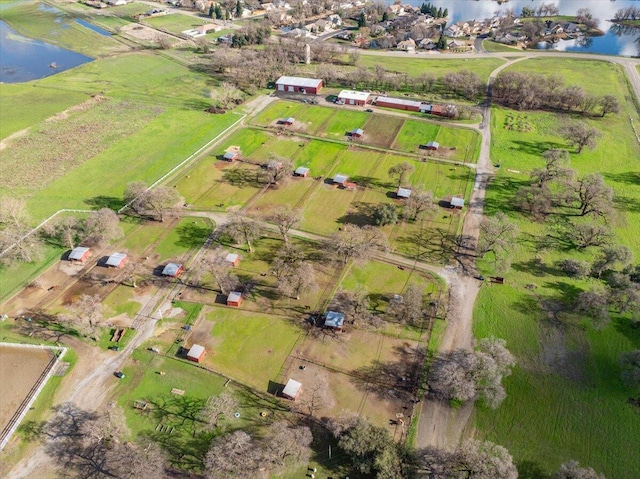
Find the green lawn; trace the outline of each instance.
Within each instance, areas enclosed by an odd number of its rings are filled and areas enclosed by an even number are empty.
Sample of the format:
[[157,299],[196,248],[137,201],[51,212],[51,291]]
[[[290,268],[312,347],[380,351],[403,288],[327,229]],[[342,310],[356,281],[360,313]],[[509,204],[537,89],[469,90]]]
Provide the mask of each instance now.
[[199,248],[204,244],[213,229],[211,219],[187,216],[182,218],[169,234],[162,238],[154,248],[153,252],[159,256],[159,261],[164,262],[168,260],[173,260],[181,263],[185,261],[190,252]]
[[337,110],[333,116],[328,121],[323,129],[323,134],[330,138],[344,140],[346,132],[350,131],[357,128],[362,128],[368,119],[370,114],[358,111],[343,109],[345,110]]
[[335,112],[334,108],[312,106],[301,112],[295,119],[306,125],[305,126],[305,131],[310,134],[316,135],[321,132],[321,129],[324,124]]
[[2,84],[0,86],[0,111],[2,111],[2,121],[0,121],[0,138],[5,138],[11,134],[38,123],[47,118],[87,99],[88,95],[82,92],[59,90],[35,87],[31,84]]
[[71,15],[57,8],[35,0],[27,0],[22,2],[6,3],[4,8],[0,9],[0,19],[6,22],[17,31],[27,37],[44,40],[49,43],[94,57],[121,52],[129,50],[124,44],[110,37],[101,35],[77,23]]
[[392,147],[395,149],[410,152],[419,152],[419,145],[428,143],[430,141],[435,141],[441,126],[437,124],[426,122],[406,120],[396,138]]
[[277,379],[278,374],[286,359],[301,333],[300,329],[285,318],[252,312],[251,313],[228,308],[214,308],[205,319],[213,322],[211,333],[214,344],[213,349],[207,360],[214,369],[253,386],[262,391],[267,391],[269,381]]
[[482,43],[482,47],[488,52],[510,52],[521,51],[520,49],[504,44],[496,42],[489,40],[484,40]]
[[271,104],[257,115],[251,119],[251,123],[260,126],[268,126],[277,120],[292,116],[297,119],[302,113],[307,111],[309,107],[301,102],[285,101],[278,101]]
[[298,152],[295,158],[296,167],[301,166],[310,167],[310,176],[326,175],[330,172],[335,159],[340,153],[346,149],[345,145],[327,142],[319,140],[312,140],[307,143],[305,147]]
[[[555,262],[568,257],[591,260],[595,251],[577,252],[573,248],[539,247],[541,241],[553,238],[552,231],[513,210],[513,198],[517,187],[526,183],[530,169],[543,165],[540,156],[548,148],[567,148],[566,143],[557,133],[567,116],[540,112],[514,112],[494,107],[492,118],[492,161],[502,164],[487,193],[486,204],[489,214],[504,210],[518,223],[521,233],[511,270],[506,276],[508,285],[483,289],[476,305],[474,330],[476,337],[496,336],[505,338],[520,364],[505,384],[508,397],[496,412],[479,407],[476,423],[483,437],[506,446],[523,469],[532,464],[550,472],[562,462],[573,459],[610,477],[630,479],[640,476],[637,452],[627,445],[640,443],[640,416],[627,401],[632,392],[623,388],[619,380],[618,358],[621,352],[640,348],[640,332],[629,325],[629,319],[614,313],[611,323],[601,330],[594,330],[585,319],[571,313],[570,301],[580,292],[600,285],[596,279],[578,280],[567,277],[554,266]],[[583,120],[599,129],[603,135],[597,147],[577,155],[571,150],[571,165],[578,173],[601,172],[615,194],[616,216],[610,220],[615,229],[616,241],[629,247],[640,257],[640,210],[636,207],[640,199],[640,186],[636,175],[640,148],[630,127],[629,114],[636,124],[639,120],[633,105],[627,101],[626,81],[619,67],[605,62],[547,58],[523,61],[513,66],[520,71],[552,71],[566,78],[566,84],[578,84],[594,94],[614,94],[622,101],[622,114]],[[557,321],[549,321],[539,305],[542,301],[564,302],[566,310]],[[509,115],[528,130],[520,132],[504,128],[512,123]],[[554,217],[549,221],[561,222],[570,218]],[[491,273],[491,266],[482,261],[482,268]]]
[[406,57],[392,57],[386,56],[382,57],[367,53],[362,55],[359,60],[359,64],[365,67],[372,68],[377,65],[381,65],[388,71],[405,72],[411,76],[417,76],[424,72],[428,72],[437,77],[443,76],[451,71],[457,71],[465,69],[472,71],[478,75],[483,81],[487,81],[490,73],[495,69],[504,63],[504,60],[496,58],[486,59],[430,59],[408,54]]
[[189,30],[195,27],[209,23],[206,18],[200,19],[194,18],[193,16],[174,13],[167,15],[145,18],[142,22],[162,30],[166,30],[174,34],[180,35],[182,31]]

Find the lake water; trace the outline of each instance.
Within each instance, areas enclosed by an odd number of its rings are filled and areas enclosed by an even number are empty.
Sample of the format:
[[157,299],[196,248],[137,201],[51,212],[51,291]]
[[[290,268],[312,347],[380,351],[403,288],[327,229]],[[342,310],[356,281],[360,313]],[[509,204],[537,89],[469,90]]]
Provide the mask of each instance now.
[[[578,40],[568,40],[554,44],[553,48],[560,51],[587,52],[613,55],[634,56],[639,56],[639,47],[635,40],[640,36],[640,29],[620,28],[606,20],[610,20],[618,9],[633,6],[640,7],[640,0],[546,0],[545,2],[537,0],[511,0],[500,5],[494,0],[429,0],[432,5],[448,9],[450,21],[454,23],[463,20],[482,20],[493,16],[497,13],[512,9],[519,15],[524,6],[536,9],[541,3],[552,3],[558,7],[561,15],[574,15],[579,8],[588,8],[596,19],[600,20],[599,28],[604,31],[605,35],[598,37],[592,37],[582,42]],[[411,5],[421,5],[424,0],[408,0]]]
[[106,36],[111,36],[111,33],[93,24],[81,19],[75,19],[75,22],[101,35]]
[[4,22],[0,21],[0,83],[17,83],[46,77],[93,60],[92,58],[42,41],[25,37],[19,34]]

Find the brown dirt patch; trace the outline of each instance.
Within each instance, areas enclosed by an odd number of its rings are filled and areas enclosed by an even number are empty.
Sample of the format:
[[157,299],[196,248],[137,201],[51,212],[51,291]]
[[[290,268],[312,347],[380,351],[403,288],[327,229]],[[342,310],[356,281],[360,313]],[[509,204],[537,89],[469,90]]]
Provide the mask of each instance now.
[[0,427],[4,427],[17,410],[48,364],[53,356],[51,351],[47,349],[40,349],[0,346],[0,383],[2,391],[0,395]]

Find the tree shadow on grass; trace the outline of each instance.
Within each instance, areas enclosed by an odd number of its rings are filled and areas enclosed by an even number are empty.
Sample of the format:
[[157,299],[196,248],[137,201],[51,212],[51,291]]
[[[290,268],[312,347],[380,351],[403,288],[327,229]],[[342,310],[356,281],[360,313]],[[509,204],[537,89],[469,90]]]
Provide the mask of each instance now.
[[519,140],[513,140],[512,143],[519,146],[515,149],[522,152],[539,157],[545,152],[552,149],[562,149],[567,148],[565,144],[556,142],[548,141],[538,142],[534,142]]
[[354,202],[352,205],[353,209],[348,212],[336,220],[340,224],[352,224],[360,226],[370,225],[374,225],[373,216],[375,205],[371,203],[359,202]]
[[223,177],[221,182],[226,183],[239,188],[250,187],[258,188],[262,186],[262,184],[258,170],[243,168],[228,168],[223,171]]
[[640,172],[634,171],[628,171],[630,172],[616,173],[603,173],[603,176],[608,180],[616,182],[623,183],[631,185],[640,185]]
[[92,198],[87,199],[83,202],[93,209],[98,210],[102,208],[108,208],[116,211],[124,206],[125,203],[122,198],[118,198],[109,196],[100,195]]
[[218,431],[206,430],[202,430],[195,434],[189,434],[178,432],[174,429],[173,434],[169,431],[149,431],[144,434],[149,440],[158,444],[168,455],[168,459],[172,466],[184,471],[199,473],[203,472],[205,458],[210,446],[212,439],[218,435]]
[[456,236],[443,231],[437,228],[432,229],[423,229],[398,238],[398,242],[405,246],[410,255],[421,261],[431,262],[446,263],[455,254],[457,247],[457,241]]
[[521,479],[550,479],[551,477],[537,462],[531,461],[523,461],[516,464],[518,471],[518,477]]
[[189,248],[189,249],[201,247],[207,240],[211,234],[212,231],[210,227],[202,226],[194,222],[178,227],[177,230],[179,237],[177,245]]
[[491,216],[499,212],[517,212],[514,202],[514,195],[518,188],[529,184],[529,181],[525,179],[517,179],[512,177],[502,176],[498,176],[491,179],[488,188],[491,194],[484,198],[484,211],[487,216]]
[[623,317],[617,316],[612,321],[613,326],[616,330],[618,332],[626,337],[632,344],[634,349],[640,349],[640,322],[634,322],[631,318],[627,317]]

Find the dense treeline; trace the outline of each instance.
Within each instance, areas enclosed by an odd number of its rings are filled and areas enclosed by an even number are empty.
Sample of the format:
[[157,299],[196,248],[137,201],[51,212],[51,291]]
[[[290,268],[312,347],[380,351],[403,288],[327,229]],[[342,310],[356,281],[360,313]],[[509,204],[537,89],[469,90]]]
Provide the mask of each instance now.
[[616,11],[613,18],[614,21],[635,20],[640,20],[640,7],[631,6],[624,8],[622,8]]
[[616,97],[611,95],[597,96],[588,94],[582,87],[574,85],[565,86],[562,78],[555,75],[546,76],[539,74],[515,72],[504,72],[497,77],[493,85],[492,94],[493,100],[501,104],[521,110],[547,109],[562,110],[569,112],[579,112],[583,114],[592,114],[597,113],[604,117],[608,113],[617,113],[621,109]]

